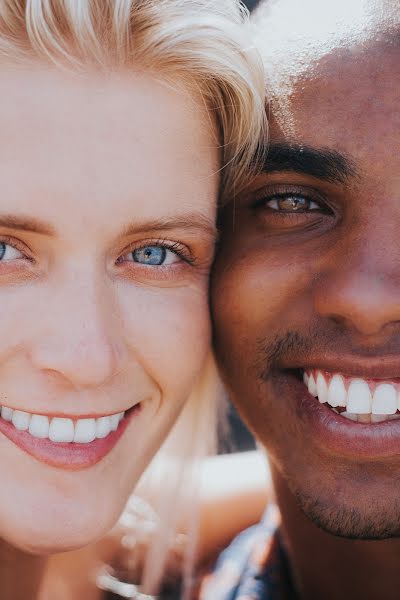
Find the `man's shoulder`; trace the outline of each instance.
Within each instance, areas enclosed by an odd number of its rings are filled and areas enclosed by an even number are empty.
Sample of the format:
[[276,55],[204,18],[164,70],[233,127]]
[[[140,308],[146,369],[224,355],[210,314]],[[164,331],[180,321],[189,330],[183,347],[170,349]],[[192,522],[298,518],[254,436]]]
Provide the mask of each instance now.
[[266,510],[260,523],[247,529],[238,535],[232,543],[221,554],[212,573],[205,578],[201,589],[200,600],[239,600],[246,597],[256,600],[260,598],[283,598],[279,591],[282,575],[286,568],[282,566],[283,553],[279,534],[280,514],[276,505],[269,505]]

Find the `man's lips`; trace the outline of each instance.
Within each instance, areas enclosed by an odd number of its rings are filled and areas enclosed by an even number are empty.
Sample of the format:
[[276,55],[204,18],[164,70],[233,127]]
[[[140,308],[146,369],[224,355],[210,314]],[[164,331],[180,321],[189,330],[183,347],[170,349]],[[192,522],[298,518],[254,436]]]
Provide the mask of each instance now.
[[300,369],[303,371],[312,370],[319,370],[334,373],[339,373],[346,377],[359,378],[369,380],[385,380],[395,381],[396,379],[400,381],[400,349],[397,355],[387,354],[375,355],[370,357],[366,356],[354,355],[344,353],[338,354],[330,352],[313,354],[312,350],[307,356],[297,358],[287,363],[283,359],[278,368],[287,370]]

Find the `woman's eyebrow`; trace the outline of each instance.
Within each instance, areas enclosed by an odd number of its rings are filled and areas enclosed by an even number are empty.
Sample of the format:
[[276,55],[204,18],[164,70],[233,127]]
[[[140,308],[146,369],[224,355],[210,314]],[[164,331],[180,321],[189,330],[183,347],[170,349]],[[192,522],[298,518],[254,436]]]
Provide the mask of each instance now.
[[34,218],[17,215],[6,214],[4,215],[0,215],[0,227],[8,229],[20,230],[47,236],[54,236],[56,233],[54,227],[47,223],[38,220]]
[[198,212],[193,212],[174,217],[168,217],[140,222],[135,222],[130,224],[123,230],[122,235],[127,237],[133,235],[144,232],[155,231],[167,231],[176,229],[194,231],[212,236],[216,236],[217,232],[216,224],[212,218]]
[[329,148],[316,148],[308,146],[279,143],[273,144],[268,148],[262,171],[268,173],[283,171],[296,172],[322,179],[332,183],[345,183],[349,178],[357,176],[357,171],[353,162],[350,158],[341,153]]
[[[128,236],[143,232],[152,231],[166,231],[174,229],[179,229],[197,231],[201,233],[216,236],[217,232],[216,226],[212,218],[200,213],[189,213],[176,218],[170,217],[164,218],[132,223],[123,229],[121,236]],[[29,232],[47,236],[56,236],[56,231],[54,227],[48,223],[29,217],[8,214],[0,215],[0,227],[2,228]]]

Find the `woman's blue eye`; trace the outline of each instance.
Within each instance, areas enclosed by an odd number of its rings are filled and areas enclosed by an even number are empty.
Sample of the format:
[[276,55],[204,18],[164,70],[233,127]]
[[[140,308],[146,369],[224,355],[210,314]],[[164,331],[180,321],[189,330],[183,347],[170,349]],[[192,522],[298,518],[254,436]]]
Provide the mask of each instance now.
[[9,244],[3,243],[5,242],[0,242],[0,261],[4,262],[13,260],[23,258],[24,255],[17,249]]
[[122,256],[118,260],[118,262],[132,262],[153,267],[170,265],[181,260],[180,255],[175,251],[165,245],[157,244],[151,245],[150,245],[140,247],[133,250]]
[[156,246],[148,246],[141,248],[137,249],[132,252],[132,257],[134,261],[143,264],[154,266],[161,266],[165,262],[167,251],[166,247]]
[[165,246],[157,245],[148,245],[134,250],[125,256],[125,260],[138,263],[143,265],[156,266],[164,266],[172,264],[180,260],[180,258],[177,253]]

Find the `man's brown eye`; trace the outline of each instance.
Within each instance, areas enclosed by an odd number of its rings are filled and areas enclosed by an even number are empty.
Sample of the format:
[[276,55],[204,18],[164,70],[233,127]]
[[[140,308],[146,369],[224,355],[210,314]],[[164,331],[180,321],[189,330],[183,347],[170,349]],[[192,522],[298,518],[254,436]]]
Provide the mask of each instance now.
[[272,198],[266,202],[266,206],[274,210],[285,212],[301,212],[309,210],[317,210],[320,208],[318,204],[309,199],[304,196],[298,195],[286,195],[284,196],[276,196]]

